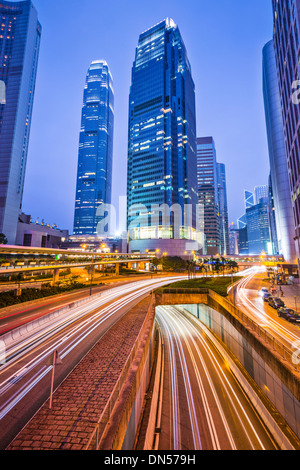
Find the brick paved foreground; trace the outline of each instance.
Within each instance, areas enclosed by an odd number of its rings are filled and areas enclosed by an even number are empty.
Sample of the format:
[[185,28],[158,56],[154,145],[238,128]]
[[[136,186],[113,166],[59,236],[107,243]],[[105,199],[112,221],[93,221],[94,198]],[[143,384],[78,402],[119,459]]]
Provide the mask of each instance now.
[[150,302],[148,297],[123,317],[117,324],[112,327],[70,374],[56,391],[53,397],[52,410],[49,409],[49,401],[44,405],[9,446],[7,450],[80,450],[84,449],[111,393],[142,326],[145,319]]

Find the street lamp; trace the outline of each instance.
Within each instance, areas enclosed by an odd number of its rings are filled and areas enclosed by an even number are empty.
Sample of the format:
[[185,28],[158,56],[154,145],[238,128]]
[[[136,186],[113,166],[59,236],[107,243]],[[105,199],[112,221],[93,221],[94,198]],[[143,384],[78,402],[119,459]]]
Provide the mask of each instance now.
[[93,247],[92,256],[92,263],[90,269],[91,269],[91,273],[90,288],[90,297],[92,294],[92,288],[93,278],[94,262],[95,251],[95,247]]

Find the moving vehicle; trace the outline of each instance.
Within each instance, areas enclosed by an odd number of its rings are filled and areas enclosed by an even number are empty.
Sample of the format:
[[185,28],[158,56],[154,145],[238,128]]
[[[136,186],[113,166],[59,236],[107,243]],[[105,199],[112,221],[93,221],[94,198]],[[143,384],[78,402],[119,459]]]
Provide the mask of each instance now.
[[268,300],[269,305],[273,308],[276,309],[283,307],[286,307],[284,303],[280,298],[276,297],[274,297],[270,296]]
[[282,308],[282,307],[278,309],[278,316],[284,318],[290,322],[300,323],[300,315],[297,314],[293,309],[287,308]]
[[268,290],[267,288],[263,288],[258,291],[258,295],[263,297],[265,293],[266,294],[270,292]]

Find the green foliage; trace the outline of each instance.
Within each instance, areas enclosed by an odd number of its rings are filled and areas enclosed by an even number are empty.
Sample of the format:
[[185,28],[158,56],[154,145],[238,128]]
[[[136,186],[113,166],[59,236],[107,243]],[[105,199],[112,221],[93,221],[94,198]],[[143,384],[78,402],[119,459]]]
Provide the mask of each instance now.
[[[162,293],[164,289],[210,289],[214,291],[223,297],[227,297],[227,290],[229,286],[230,286],[232,282],[231,277],[225,277],[221,277],[207,278],[200,278],[196,279],[179,281],[172,283],[165,287],[161,289]],[[238,281],[241,278],[235,277],[234,282]]]
[[[16,296],[14,290],[0,293],[0,308],[4,308],[12,305],[19,304],[25,302],[36,300],[46,297],[52,296],[78,289],[87,288],[87,285],[82,283],[70,282],[70,283],[62,285],[51,286],[51,283],[43,284],[42,289],[38,289],[32,288],[22,289],[22,293],[20,296]],[[96,285],[101,285],[100,283]]]
[[1,245],[5,245],[9,242],[8,241],[6,237],[3,233],[0,233],[0,243]]
[[162,258],[161,259],[161,263],[164,271],[168,271],[179,272],[185,271],[187,269],[187,265],[186,261],[181,258],[177,256],[172,257],[170,256],[166,256]]

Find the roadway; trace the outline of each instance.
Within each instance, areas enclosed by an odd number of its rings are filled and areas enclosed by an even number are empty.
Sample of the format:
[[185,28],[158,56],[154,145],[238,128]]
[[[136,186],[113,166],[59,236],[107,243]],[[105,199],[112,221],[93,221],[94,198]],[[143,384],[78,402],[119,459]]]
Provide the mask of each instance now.
[[[173,308],[162,311],[160,306],[157,316],[164,337],[165,347],[165,380],[162,421],[159,445],[159,450],[200,449],[275,449],[276,445],[231,373],[226,363],[202,331]],[[93,289],[93,293],[99,293],[82,306],[70,308],[67,313],[21,340],[16,341],[6,352],[6,363],[0,367],[0,448],[4,448],[49,397],[51,366],[49,359],[54,351],[58,350],[62,363],[57,369],[55,387],[59,385],[80,360],[114,323],[155,288],[177,280],[174,276],[162,278],[137,280]],[[35,303],[29,306],[18,306],[11,309],[0,319],[0,334],[8,330],[87,296],[87,292],[74,292]],[[247,308],[253,319],[266,321],[268,308],[257,295],[260,280],[254,279],[258,272],[254,270],[252,274],[238,283],[236,289],[236,301],[239,307]],[[299,327],[288,324],[273,312],[268,312],[273,321],[281,322],[289,332],[296,330],[299,339]],[[256,288],[248,289],[249,285]]]
[[[57,387],[85,355],[114,324],[135,305],[151,292],[153,288],[167,284],[177,278],[173,276],[158,279],[137,281],[105,290],[100,293],[81,306],[70,308],[68,312],[52,320],[20,339],[14,341],[6,350],[6,361],[0,368],[0,448],[5,448],[22,428],[49,397],[50,383],[50,376],[52,368],[50,361],[54,351],[58,351],[61,361],[56,374],[55,387]],[[38,315],[42,315],[59,307],[64,303],[70,303],[70,296],[61,299],[53,299],[45,304],[30,307],[27,314],[32,316],[25,318],[27,322]],[[26,310],[18,314],[17,321],[26,314]],[[77,294],[72,295],[72,301],[76,299]]]
[[[262,287],[270,287],[267,283],[263,281],[265,277],[263,268],[254,268],[251,274],[240,281],[235,288],[235,294],[236,306],[243,311],[262,328],[288,348],[292,349],[295,342],[300,342],[300,325],[289,323],[286,319],[278,317],[277,311],[270,306],[269,306],[268,302],[265,302],[259,292]],[[289,287],[284,286],[283,289],[289,289]],[[292,304],[287,306],[293,308]],[[281,300],[285,301],[284,296]]]
[[156,317],[162,333],[164,356],[162,396],[162,411],[160,419],[157,450],[166,450],[275,450],[277,446],[228,366],[225,360],[205,333],[204,327],[198,322],[186,318],[178,308],[172,306],[158,307]]

